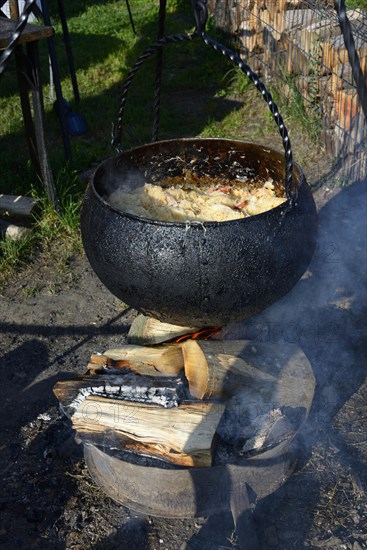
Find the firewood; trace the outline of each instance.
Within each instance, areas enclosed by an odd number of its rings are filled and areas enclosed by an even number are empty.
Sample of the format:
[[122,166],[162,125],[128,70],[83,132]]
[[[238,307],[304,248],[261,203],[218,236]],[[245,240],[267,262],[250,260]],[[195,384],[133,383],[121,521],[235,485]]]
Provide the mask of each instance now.
[[132,324],[128,334],[128,343],[149,346],[163,343],[183,335],[197,332],[200,328],[192,327],[186,327],[168,324],[144,315],[140,314],[135,319]]
[[91,358],[91,363],[99,364],[116,368],[126,368],[142,374],[151,375],[158,375],[168,376],[175,375],[182,371],[184,365],[182,352],[180,344],[168,344],[160,346],[153,347],[133,345],[125,345],[120,348],[107,350],[101,355],[93,355]]
[[284,34],[281,39],[279,43],[279,47],[286,51],[286,69],[289,74],[299,75],[308,74],[310,67],[310,61],[308,55],[299,48],[297,43],[294,40],[294,36],[290,37]]
[[313,21],[297,31],[295,38],[299,47],[306,53],[315,56],[322,52],[320,49],[325,40],[330,40],[334,37],[339,36],[341,33],[340,28],[336,20],[331,18],[329,19],[313,20]]
[[[349,63],[341,63],[335,67],[332,74],[331,83],[331,91],[334,95],[338,90],[345,89],[349,89],[355,86],[353,78],[353,69]],[[360,58],[360,64],[363,74],[364,72],[366,82],[367,84],[367,56],[365,56]]]
[[87,366],[88,374],[99,374],[102,372],[112,372],[110,371],[125,373],[135,373],[142,376],[163,377],[170,377],[178,373],[183,370],[182,368],[178,369],[178,368],[173,371],[169,364],[167,367],[165,365],[157,366],[151,363],[126,360],[115,360],[105,356],[106,355],[91,355],[91,361]]
[[188,381],[191,395],[198,399],[204,399],[206,396],[209,377],[209,367],[207,359],[197,341],[189,339],[182,344],[182,351],[184,359],[184,365],[185,375]]
[[[347,49],[345,48],[344,39],[342,35],[340,35],[330,40],[326,40],[323,44],[323,48],[322,62],[326,67],[333,68],[339,64],[349,64],[349,58]],[[365,42],[359,37],[355,37],[355,46],[357,50],[358,54],[360,58],[367,56],[367,48]]]
[[148,443],[141,443],[132,439],[128,438],[123,434],[116,430],[107,428],[96,422],[90,421],[87,427],[78,424],[78,429],[77,436],[80,442],[87,445],[92,445],[101,447],[106,450],[111,451],[125,451],[132,452],[136,455],[148,456],[165,461],[175,465],[188,467],[205,465],[206,461],[202,462],[200,454],[196,453],[194,462],[192,457],[184,453],[172,452],[167,457],[167,453],[163,453],[160,447],[156,445],[151,445]]
[[[83,442],[95,445],[104,445],[109,450],[119,449],[152,456],[182,466],[211,466],[214,442],[223,438],[232,445],[236,445],[245,437],[246,441],[242,452],[258,452],[265,444],[270,446],[291,437],[304,419],[311,405],[315,386],[315,381],[310,364],[304,354],[295,346],[257,343],[249,341],[207,341],[187,340],[182,345],[183,355],[191,396],[184,377],[152,377],[144,376],[122,369],[118,375],[114,369],[103,371],[94,376],[87,375],[56,383],[54,392],[63,410],[71,419],[78,436]],[[191,397],[196,395],[206,401],[195,401]]]
[[280,35],[284,32],[290,31],[291,29],[300,28],[304,27],[312,23],[316,18],[315,12],[310,9],[296,9],[285,11],[279,14],[274,18],[274,22],[273,24],[275,32]]
[[102,396],[117,399],[123,401],[127,400],[134,402],[154,403],[164,407],[175,407],[182,401],[188,397],[182,380],[177,378],[169,378],[141,376],[134,373],[116,374],[103,373],[95,376],[91,375],[79,376],[69,380],[58,381],[54,387],[53,391],[64,411],[69,416],[74,413],[80,404],[90,395],[97,396]]
[[123,439],[128,440],[128,449],[151,455],[185,466],[210,466],[212,461],[211,450],[214,435],[224,410],[224,405],[219,403],[199,402],[186,403],[174,408],[166,409],[160,406],[122,401],[91,395],[82,402],[72,417],[73,428],[79,433],[84,434],[95,431],[100,432],[107,428]]
[[243,349],[243,344],[234,341],[220,342],[188,340],[182,344],[185,367],[185,375],[188,381],[190,392],[192,396],[198,399],[209,399],[214,398],[225,399],[232,396],[241,385],[247,383],[249,379],[257,379],[265,384],[275,382],[275,377],[253,366],[239,356]]

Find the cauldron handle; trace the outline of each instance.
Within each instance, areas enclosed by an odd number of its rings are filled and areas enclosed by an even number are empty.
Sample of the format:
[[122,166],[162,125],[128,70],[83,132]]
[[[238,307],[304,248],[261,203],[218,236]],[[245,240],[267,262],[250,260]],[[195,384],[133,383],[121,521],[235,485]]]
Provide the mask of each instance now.
[[149,47],[142,53],[130,71],[123,84],[120,99],[120,104],[117,116],[117,122],[112,129],[111,143],[118,153],[122,152],[121,142],[122,140],[122,124],[126,101],[130,86],[135,76],[145,61],[166,44],[182,42],[186,40],[191,40],[196,37],[201,37],[204,43],[228,58],[238,66],[255,86],[265,100],[272,115],[278,127],[282,140],[285,153],[285,189],[287,198],[291,204],[297,200],[297,187],[292,194],[292,173],[293,165],[291,145],[287,129],[271,94],[259,78],[242,59],[237,53],[212,39],[206,34],[205,30],[206,2],[198,2],[204,14],[200,15],[201,12],[195,12],[196,26],[194,33],[190,34],[184,33],[165,36]]

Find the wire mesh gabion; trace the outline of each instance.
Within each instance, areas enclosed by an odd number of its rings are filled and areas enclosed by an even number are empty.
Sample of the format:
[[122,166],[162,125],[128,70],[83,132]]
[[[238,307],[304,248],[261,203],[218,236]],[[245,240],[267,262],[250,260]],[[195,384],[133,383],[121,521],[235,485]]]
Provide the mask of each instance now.
[[[297,94],[304,104],[305,111],[317,127],[318,138],[339,169],[339,177],[350,182],[365,178],[367,174],[367,123],[353,78],[353,73],[343,39],[333,1],[325,0],[210,0],[210,9],[219,27],[235,35],[241,54],[267,82],[272,81],[284,95]],[[361,9],[346,9],[362,71],[367,81],[367,13]]]

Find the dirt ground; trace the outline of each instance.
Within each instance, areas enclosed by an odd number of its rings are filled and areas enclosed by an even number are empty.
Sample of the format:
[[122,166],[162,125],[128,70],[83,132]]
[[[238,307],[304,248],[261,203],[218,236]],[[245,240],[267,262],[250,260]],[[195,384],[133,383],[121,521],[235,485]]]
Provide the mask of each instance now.
[[[0,380],[2,407],[0,453],[0,547],[6,549],[40,548],[67,549],[229,549],[238,547],[230,517],[224,515],[183,520],[170,520],[143,516],[113,502],[93,482],[84,463],[82,447],[76,444],[67,419],[60,412],[52,388],[57,381],[85,371],[90,355],[124,343],[128,329],[136,313],[114,298],[97,279],[83,254],[56,261],[57,251],[41,254],[3,288],[1,296],[0,343],[1,347]],[[317,182],[328,169],[326,160],[320,155],[310,158],[305,172],[318,189],[314,194],[319,211],[319,241],[315,256],[307,273],[287,296],[255,318],[236,326],[237,336],[267,342],[287,342],[299,344],[309,359],[315,372],[317,388],[309,420],[298,438],[299,460],[296,472],[278,491],[259,503],[254,512],[255,526],[262,550],[339,549],[358,550],[367,548],[367,443],[366,320],[366,185],[359,183],[343,188]],[[309,146],[296,136],[296,144],[304,157]],[[259,125],[259,141],[274,142],[274,136],[262,137]]]

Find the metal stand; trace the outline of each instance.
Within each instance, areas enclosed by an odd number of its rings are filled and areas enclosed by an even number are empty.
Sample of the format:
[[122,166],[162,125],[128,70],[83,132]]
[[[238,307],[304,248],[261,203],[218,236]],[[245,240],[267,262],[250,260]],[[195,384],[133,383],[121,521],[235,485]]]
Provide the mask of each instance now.
[[[38,49],[38,40],[47,38],[52,35],[53,31],[52,27],[39,27],[26,24],[33,5],[32,1],[26,7],[24,11],[17,20],[1,17],[0,21],[2,33],[0,47],[4,49],[0,57],[0,77],[3,73],[8,60],[14,52],[17,73],[19,92],[27,140],[31,161],[36,171],[43,183],[49,200],[58,211],[59,207],[54,181],[48,158],[45,139],[44,109],[42,87],[40,73]],[[32,113],[29,101],[29,90],[32,95],[34,116]],[[23,43],[26,48],[27,56],[23,50]],[[18,18],[19,12],[14,12],[14,16]],[[17,9],[17,5],[11,9]]]
[[[159,126],[160,108],[161,86],[162,77],[163,57],[163,49],[157,50],[156,67],[155,88],[154,95],[153,120],[152,133],[152,142],[157,141],[158,137]],[[163,39],[165,28],[166,6],[166,0],[160,0],[159,14],[158,29],[158,40]]]
[[[63,98],[62,92],[60,75],[56,52],[54,36],[48,38],[48,46],[55,88],[62,135],[65,156],[66,160],[71,160],[71,148],[69,136],[67,128],[66,117],[66,109]],[[44,22],[47,26],[51,26],[51,20],[47,0],[41,0],[42,10],[42,15]]]
[[366,120],[367,122],[367,85],[361,67],[358,54],[356,49],[351,26],[347,14],[344,0],[334,0],[334,6],[338,16],[339,25],[341,29],[350,64],[352,68],[353,78],[356,84],[358,96],[360,100],[362,108]]

